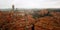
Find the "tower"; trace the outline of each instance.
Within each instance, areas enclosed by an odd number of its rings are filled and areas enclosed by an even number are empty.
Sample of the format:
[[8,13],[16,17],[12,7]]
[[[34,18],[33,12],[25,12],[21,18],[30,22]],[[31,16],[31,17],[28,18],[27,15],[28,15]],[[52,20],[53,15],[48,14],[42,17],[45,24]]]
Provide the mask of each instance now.
[[14,5],[12,5],[12,10],[14,10]]
[[12,5],[12,7],[11,11],[8,12],[13,13],[14,13],[14,8],[15,10],[14,5]]

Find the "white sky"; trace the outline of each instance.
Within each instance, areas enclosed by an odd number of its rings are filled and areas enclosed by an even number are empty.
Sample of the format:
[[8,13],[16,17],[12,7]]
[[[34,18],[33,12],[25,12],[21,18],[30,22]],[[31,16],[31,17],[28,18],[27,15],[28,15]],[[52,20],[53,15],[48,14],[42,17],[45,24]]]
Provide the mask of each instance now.
[[15,6],[15,8],[60,8],[60,0],[0,0],[0,9],[9,8],[11,8],[11,5],[14,4]]

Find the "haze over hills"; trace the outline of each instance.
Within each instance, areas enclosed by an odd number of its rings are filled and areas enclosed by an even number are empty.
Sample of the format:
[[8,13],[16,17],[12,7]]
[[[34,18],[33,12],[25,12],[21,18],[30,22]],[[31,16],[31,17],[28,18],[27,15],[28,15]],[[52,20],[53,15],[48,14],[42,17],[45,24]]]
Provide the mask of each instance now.
[[16,8],[25,8],[29,9],[36,8],[60,8],[60,0],[0,0],[0,9],[2,9],[11,8],[11,4],[12,6],[14,3],[15,7]]

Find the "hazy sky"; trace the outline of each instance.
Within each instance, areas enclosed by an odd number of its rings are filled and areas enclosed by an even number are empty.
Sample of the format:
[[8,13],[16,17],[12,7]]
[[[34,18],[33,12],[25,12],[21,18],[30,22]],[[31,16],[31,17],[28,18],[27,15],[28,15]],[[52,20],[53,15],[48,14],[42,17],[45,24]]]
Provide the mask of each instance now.
[[15,8],[60,8],[60,0],[0,0],[0,8],[4,8],[2,9],[7,8],[11,8],[11,5],[14,4],[15,6]]

